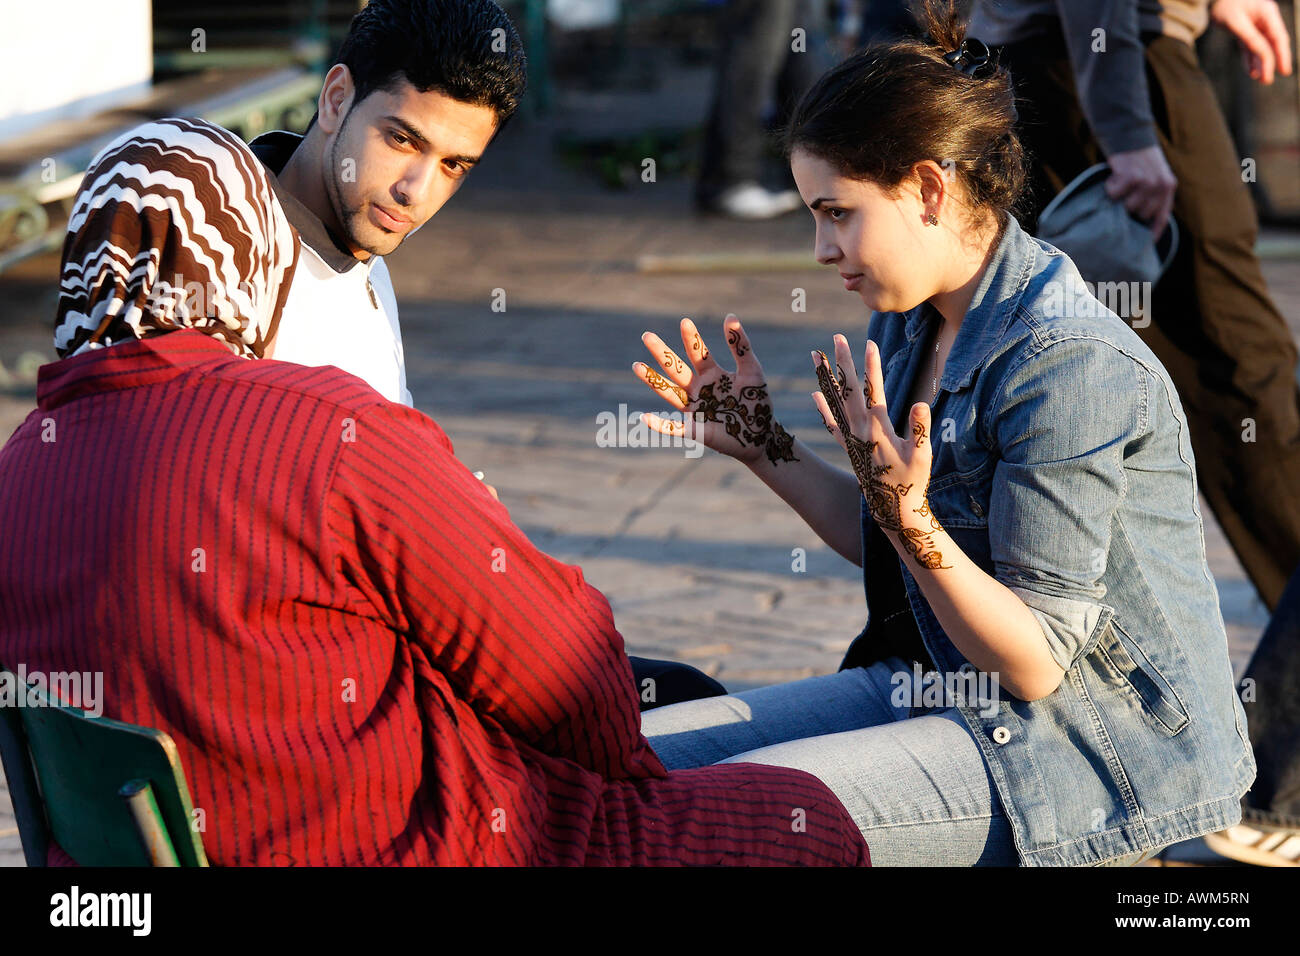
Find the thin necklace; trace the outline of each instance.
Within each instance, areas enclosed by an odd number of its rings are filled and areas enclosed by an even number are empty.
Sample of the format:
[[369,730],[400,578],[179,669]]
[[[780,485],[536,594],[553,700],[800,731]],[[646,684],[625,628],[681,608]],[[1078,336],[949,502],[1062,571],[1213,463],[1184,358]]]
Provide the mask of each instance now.
[[932,377],[932,396],[930,402],[932,407],[937,393],[937,370],[939,351],[939,336],[937,332],[936,336],[934,366],[934,373]]

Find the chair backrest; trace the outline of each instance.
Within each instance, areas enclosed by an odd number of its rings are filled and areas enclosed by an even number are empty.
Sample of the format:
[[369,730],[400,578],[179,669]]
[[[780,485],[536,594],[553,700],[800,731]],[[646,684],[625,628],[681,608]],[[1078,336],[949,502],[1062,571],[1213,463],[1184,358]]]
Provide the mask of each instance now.
[[[201,836],[190,826],[193,807],[176,746],[167,733],[102,717],[87,716],[82,710],[59,704],[38,688],[21,684],[17,676],[0,666],[0,750],[28,866],[45,866],[45,853],[51,839],[82,866],[146,866],[171,854],[181,866],[207,866]],[[3,683],[17,691],[12,695],[4,692]]]

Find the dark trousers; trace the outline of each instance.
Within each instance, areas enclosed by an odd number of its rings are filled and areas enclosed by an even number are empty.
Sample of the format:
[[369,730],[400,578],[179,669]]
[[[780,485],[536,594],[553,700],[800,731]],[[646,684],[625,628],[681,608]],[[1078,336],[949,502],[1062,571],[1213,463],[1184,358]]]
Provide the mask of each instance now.
[[[1246,713],[1260,770],[1253,809],[1243,800],[1244,813],[1259,822],[1297,821],[1300,810],[1300,748],[1295,695],[1300,692],[1300,608],[1293,574],[1300,565],[1300,389],[1296,382],[1297,349],[1292,335],[1269,295],[1254,250],[1258,224],[1237,153],[1211,87],[1189,44],[1163,36],[1146,36],[1146,74],[1159,142],[1178,183],[1173,212],[1182,231],[1179,252],[1152,292],[1149,326],[1134,328],[1169,371],[1188,418],[1200,489],[1273,618],[1267,637],[1248,669],[1263,686]],[[1043,40],[1006,46],[1001,53],[1020,94],[1021,138],[1032,157],[1024,227],[1035,232],[1038,214],[1053,195],[1082,170],[1105,159],[1081,112],[1063,43]],[[1281,598],[1291,580],[1287,603]]]
[[1243,822],[1300,829],[1300,567],[1290,580],[1251,661],[1242,684],[1249,733],[1258,768],[1256,780],[1242,801]]
[[[779,123],[830,62],[825,50],[824,18],[815,14],[816,4],[805,0],[730,0],[719,16],[719,52],[711,112],[705,129],[701,167],[696,189],[696,201],[706,205],[730,185],[759,180],[768,134],[763,121],[763,109],[774,97]],[[804,29],[804,53],[792,50],[794,29]]]
[[630,657],[634,678],[634,685],[641,703],[642,712],[662,706],[700,698],[725,695],[727,691],[722,684],[694,667],[680,663]]

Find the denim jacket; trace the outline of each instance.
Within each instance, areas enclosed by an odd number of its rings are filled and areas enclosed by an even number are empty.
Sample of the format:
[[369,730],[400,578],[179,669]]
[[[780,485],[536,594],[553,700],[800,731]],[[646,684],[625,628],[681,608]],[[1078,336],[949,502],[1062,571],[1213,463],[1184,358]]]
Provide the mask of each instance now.
[[[1068,256],[1027,234],[1011,217],[954,340],[933,406],[931,432],[934,458],[927,499],[937,520],[970,559],[1020,597],[1038,621],[1053,658],[1067,672],[1056,691],[1027,703],[1002,690],[996,708],[959,699],[956,703],[986,759],[1023,865],[1089,865],[1226,828],[1241,820],[1239,799],[1253,781],[1256,767],[1234,681],[1217,591],[1208,566],[1189,429],[1178,395],[1162,364],[1129,325],[1090,294]],[[926,303],[906,313],[873,313],[867,335],[879,345],[888,412],[897,430],[908,420],[910,386],[929,361],[938,313]],[[901,561],[903,582],[925,646],[940,674],[978,675],[945,634],[906,563]],[[863,660],[863,633],[849,655]],[[873,519],[863,503],[863,540]]]

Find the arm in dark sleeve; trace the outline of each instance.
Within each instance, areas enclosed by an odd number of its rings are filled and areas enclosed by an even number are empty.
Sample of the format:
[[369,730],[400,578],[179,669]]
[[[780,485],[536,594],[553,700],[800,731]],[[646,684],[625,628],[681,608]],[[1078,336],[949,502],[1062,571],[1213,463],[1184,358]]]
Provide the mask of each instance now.
[[1056,0],[1056,6],[1082,110],[1105,155],[1148,147],[1158,143],[1146,76],[1144,49],[1139,33],[1137,0]]

